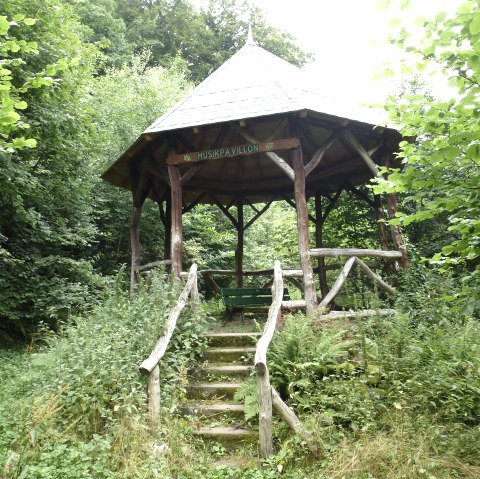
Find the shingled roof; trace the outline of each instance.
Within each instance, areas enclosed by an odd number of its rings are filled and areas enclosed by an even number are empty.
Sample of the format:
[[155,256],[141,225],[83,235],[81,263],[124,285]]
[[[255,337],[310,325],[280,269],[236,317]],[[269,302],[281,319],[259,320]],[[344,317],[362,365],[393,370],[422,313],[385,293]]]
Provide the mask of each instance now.
[[[401,136],[395,130],[378,126],[370,111],[335,100],[318,92],[318,82],[302,70],[260,47],[250,37],[245,45],[190,93],[148,127],[136,141],[102,176],[105,180],[122,187],[131,188],[130,169],[150,156],[149,172],[155,185],[151,198],[161,198],[168,189],[168,176],[165,171],[167,155],[173,146],[177,155],[216,148],[253,143],[244,139],[250,137],[258,141],[266,141],[291,137],[292,133],[289,124],[296,123],[306,162],[326,138],[348,127],[360,141],[365,149],[373,151],[374,159],[379,164],[386,150],[396,151]],[[244,188],[250,201],[264,201],[277,191],[287,192],[292,189],[291,181],[264,155],[257,154],[235,158],[226,158],[208,162],[184,188],[184,199],[195,199],[199,192],[214,192],[225,205]],[[307,188],[328,193],[336,190],[347,176],[350,183],[356,185],[363,183],[371,177],[371,172],[355,151],[343,142],[339,141],[329,149],[319,168],[308,178]],[[182,174],[189,169],[189,165],[181,165]],[[280,152],[289,163],[288,151]],[[201,202],[211,202],[207,194]],[[239,132],[239,124],[244,130]]]
[[260,47],[250,38],[242,48],[190,93],[146,129],[144,133],[152,133],[269,115],[304,110],[311,110],[349,119],[371,122],[374,116],[367,109],[362,110],[320,93],[314,79],[304,71]]

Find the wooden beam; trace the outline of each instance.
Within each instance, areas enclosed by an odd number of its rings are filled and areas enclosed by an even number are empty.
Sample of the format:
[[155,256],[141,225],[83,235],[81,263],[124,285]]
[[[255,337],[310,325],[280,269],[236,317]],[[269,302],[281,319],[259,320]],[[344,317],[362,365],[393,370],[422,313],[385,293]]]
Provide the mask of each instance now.
[[264,214],[268,209],[271,205],[273,201],[273,199],[269,201],[268,201],[261,210],[257,211],[257,212],[254,217],[253,217],[249,220],[245,226],[245,230],[248,228]]
[[203,192],[199,194],[190,204],[183,207],[183,213],[186,213],[193,209],[203,198],[203,197],[207,195],[207,193],[205,192]]
[[255,154],[264,153],[278,156],[271,150],[286,150],[298,147],[299,141],[295,138],[288,138],[273,141],[261,142],[257,142],[254,140],[249,144],[238,145],[226,147],[220,147],[215,149],[202,151],[193,151],[188,153],[175,155],[167,158],[167,165],[178,165],[187,164],[204,161],[216,160],[224,158],[229,158]]
[[335,194],[332,198],[329,198],[329,202],[321,219],[321,222],[322,226],[323,226],[327,219],[330,213],[333,209],[337,203],[339,198],[340,198],[342,191],[343,193],[343,188],[340,188]]
[[356,265],[371,279],[378,284],[381,288],[387,292],[392,295],[396,295],[396,290],[382,279],[382,278],[371,270],[363,261],[356,257]]
[[343,269],[340,273],[337,279],[329,292],[322,300],[319,305],[319,308],[326,308],[331,302],[338,293],[343,285],[354,264],[357,258],[353,257],[350,257],[347,261]]
[[309,222],[306,199],[305,184],[305,172],[301,148],[296,148],[292,153],[293,165],[295,174],[294,183],[294,187],[295,201],[297,213],[297,232],[299,247],[300,262],[303,273],[304,294],[306,303],[307,314],[314,311],[316,304],[316,293],[310,254],[308,220]]
[[332,311],[329,313],[320,316],[312,322],[313,327],[324,327],[326,321],[334,319],[353,319],[369,317],[378,315],[379,316],[393,316],[398,312],[393,309],[376,309],[374,310],[346,311]]
[[236,229],[238,229],[238,224],[237,220],[228,210],[225,206],[221,204],[221,203],[218,199],[214,194],[210,193],[210,196],[213,200],[216,205],[224,214],[231,222]]
[[369,154],[354,135],[350,131],[346,130],[343,133],[343,137],[354,149],[359,155],[366,164],[372,173],[375,178],[379,175],[379,168],[374,162]]
[[197,163],[199,164],[192,165],[184,174],[181,178],[181,185],[183,186],[187,184],[194,175],[204,167],[205,163]]
[[307,177],[320,163],[324,155],[327,151],[338,139],[336,134],[332,133],[320,146],[315,153],[312,158],[305,167],[305,176]]
[[180,274],[182,270],[183,231],[182,230],[182,190],[180,173],[177,166],[169,166],[168,169],[171,187],[171,249],[172,271],[174,278],[180,278]]
[[349,191],[351,192],[358,197],[366,202],[367,202],[367,204],[373,208],[375,208],[375,204],[373,200],[364,192],[356,188],[350,182],[346,181],[345,183]]
[[[265,150],[265,155],[273,161],[278,167],[284,171],[289,178],[293,181],[294,179],[294,174],[293,170],[288,163],[275,153],[270,151]],[[277,149],[277,150],[284,149],[293,149],[298,147],[300,143],[297,138],[289,138],[295,142],[296,142],[296,146],[293,146],[293,142],[287,147],[282,148],[275,146],[282,140],[276,140],[274,144],[275,148],[270,148],[270,150]],[[244,130],[237,128],[238,133],[244,138],[248,141],[252,143],[257,143],[255,138],[250,135]],[[270,144],[270,142],[266,142],[266,144]]]

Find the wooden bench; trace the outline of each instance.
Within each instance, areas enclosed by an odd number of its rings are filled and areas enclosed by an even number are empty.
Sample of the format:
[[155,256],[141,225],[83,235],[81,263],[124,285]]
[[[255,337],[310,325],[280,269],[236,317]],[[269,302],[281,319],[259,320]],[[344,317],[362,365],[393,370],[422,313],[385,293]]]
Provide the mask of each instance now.
[[[231,319],[235,310],[241,312],[241,319],[243,322],[244,316],[244,311],[247,309],[264,309],[272,304],[272,293],[270,288],[221,288],[221,293],[226,309],[226,314],[225,319]],[[283,298],[285,300],[290,300],[288,289],[284,287]]]

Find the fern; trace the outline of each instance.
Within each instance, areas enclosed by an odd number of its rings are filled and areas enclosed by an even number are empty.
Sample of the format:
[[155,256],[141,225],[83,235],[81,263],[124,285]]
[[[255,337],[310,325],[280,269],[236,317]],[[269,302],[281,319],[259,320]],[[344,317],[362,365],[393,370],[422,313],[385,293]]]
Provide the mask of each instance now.
[[258,416],[259,412],[259,408],[257,398],[257,391],[255,377],[251,377],[240,386],[236,391],[233,398],[237,401],[243,402],[245,410],[245,419],[248,420]]

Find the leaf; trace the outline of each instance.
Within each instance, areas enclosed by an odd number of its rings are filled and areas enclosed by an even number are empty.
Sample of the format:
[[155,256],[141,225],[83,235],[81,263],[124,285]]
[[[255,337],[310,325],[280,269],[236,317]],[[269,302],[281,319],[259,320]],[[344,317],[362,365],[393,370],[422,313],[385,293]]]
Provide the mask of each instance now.
[[476,14],[473,18],[471,22],[470,21],[469,29],[471,33],[471,34],[475,35],[479,33],[480,33],[480,15],[478,14]]
[[0,16],[0,35],[6,35],[10,27],[10,22],[8,21],[6,16]]

